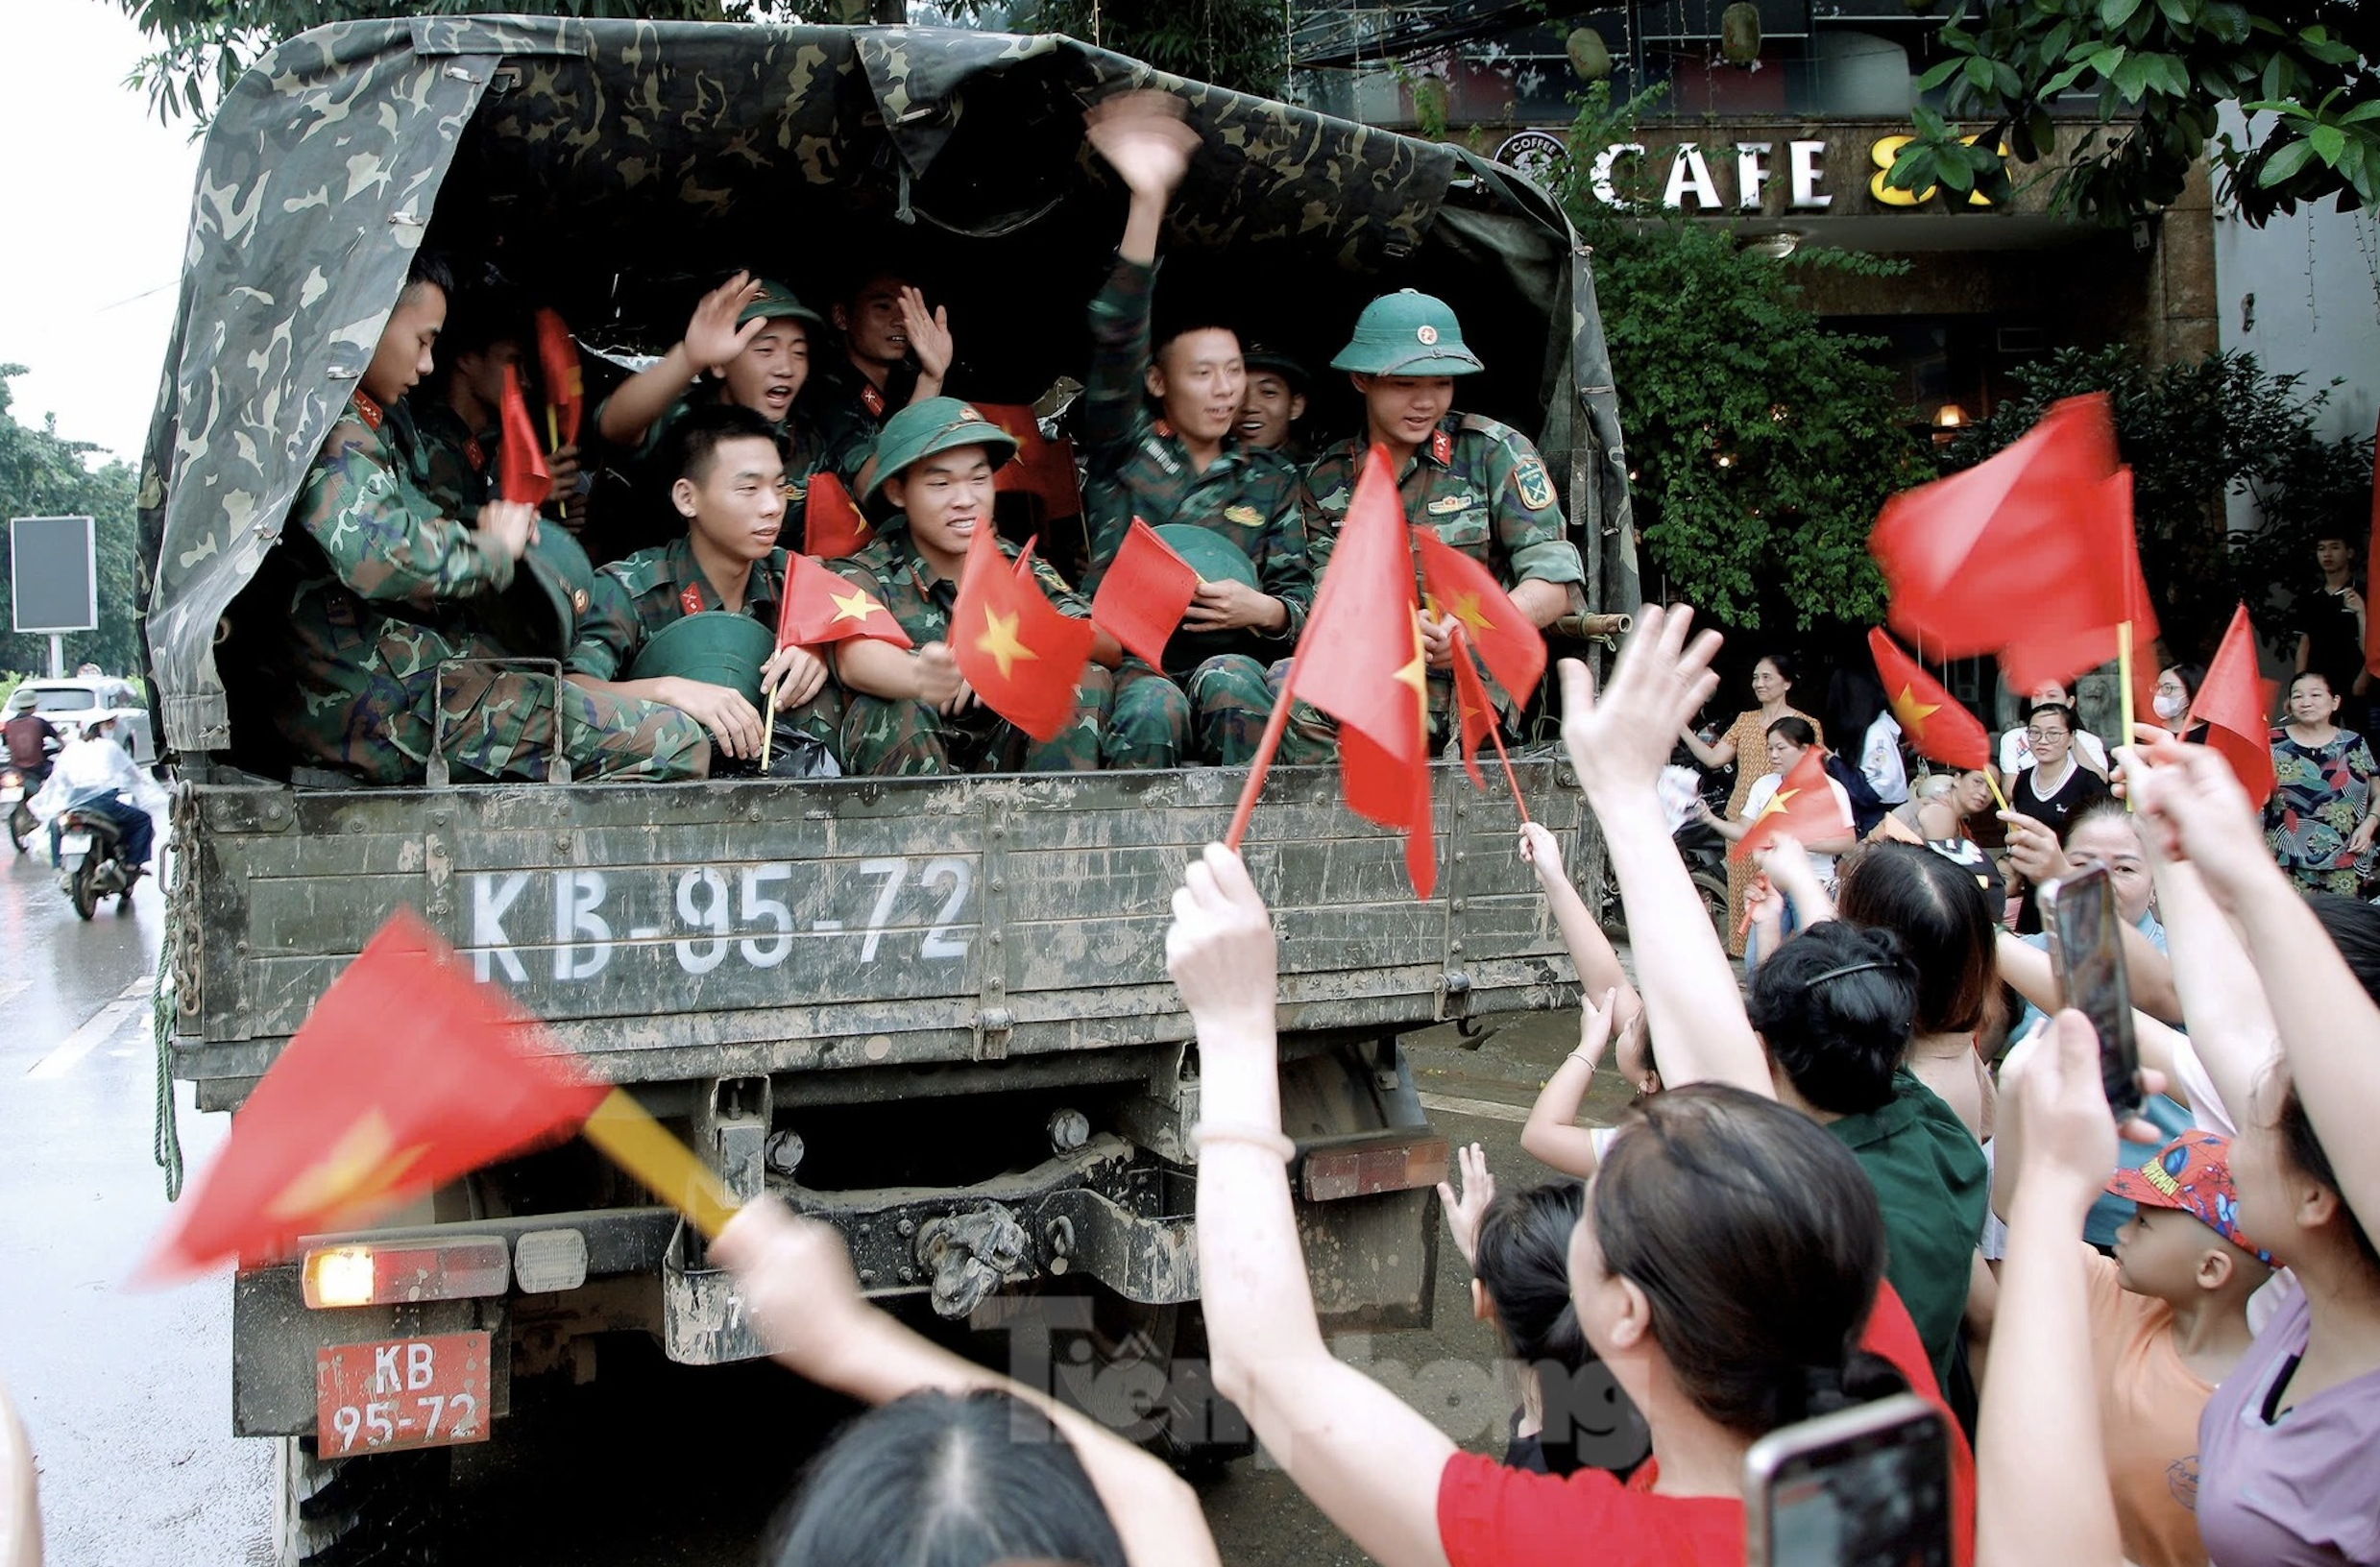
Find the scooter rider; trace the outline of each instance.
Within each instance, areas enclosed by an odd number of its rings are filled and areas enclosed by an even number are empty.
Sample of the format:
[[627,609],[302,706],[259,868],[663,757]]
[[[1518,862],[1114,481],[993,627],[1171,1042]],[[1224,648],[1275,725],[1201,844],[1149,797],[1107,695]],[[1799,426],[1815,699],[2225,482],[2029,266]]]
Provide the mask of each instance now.
[[59,865],[59,821],[68,810],[81,810],[107,817],[123,834],[125,861],[136,869],[148,864],[155,837],[151,808],[164,805],[163,793],[138,768],[112,735],[115,719],[100,716],[58,754],[50,778],[31,804],[36,817],[51,827],[52,866]]
[[45,783],[52,766],[52,758],[65,743],[59,731],[36,711],[37,694],[29,688],[21,688],[10,698],[8,721],[0,729],[0,735],[5,737],[10,763],[19,775],[28,797]]

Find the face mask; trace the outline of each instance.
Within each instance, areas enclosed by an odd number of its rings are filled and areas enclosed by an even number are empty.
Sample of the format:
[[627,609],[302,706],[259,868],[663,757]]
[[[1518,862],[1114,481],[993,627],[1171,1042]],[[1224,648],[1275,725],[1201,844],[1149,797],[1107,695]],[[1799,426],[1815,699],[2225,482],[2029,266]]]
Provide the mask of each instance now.
[[2187,709],[2186,700],[2162,692],[2155,695],[2152,705],[2155,712],[2161,718],[2169,722],[2178,719]]

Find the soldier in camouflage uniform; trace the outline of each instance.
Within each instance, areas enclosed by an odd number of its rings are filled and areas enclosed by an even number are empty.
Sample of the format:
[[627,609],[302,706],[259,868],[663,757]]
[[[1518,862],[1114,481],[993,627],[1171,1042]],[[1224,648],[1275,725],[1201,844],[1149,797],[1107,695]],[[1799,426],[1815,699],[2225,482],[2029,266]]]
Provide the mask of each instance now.
[[[475,521],[479,507],[498,492],[504,374],[510,369],[528,397],[530,348],[535,338],[528,306],[507,288],[492,283],[458,289],[435,348],[436,369],[429,380],[388,413],[395,445],[404,450],[415,484],[444,515],[469,526]],[[575,535],[586,520],[577,446],[569,444],[546,455],[553,491],[545,511]]]
[[[726,687],[679,677],[632,678],[639,654],[655,633],[688,615],[718,611],[748,615],[774,633],[791,562],[775,542],[785,507],[775,431],[762,415],[732,403],[692,409],[674,424],[673,502],[688,531],[668,544],[641,551],[600,569],[568,665],[572,684],[599,693],[660,703],[688,714],[710,733],[722,758],[714,774],[757,772],[764,716],[742,693]],[[776,689],[778,735],[769,748],[771,776],[834,776],[842,705],[823,662],[807,648],[779,648],[761,669],[762,690]]]
[[[1407,289],[1376,299],[1362,312],[1348,344],[1331,365],[1347,372],[1366,405],[1366,430],[1323,453],[1305,476],[1316,552],[1325,560],[1348,510],[1359,468],[1371,445],[1384,446],[1398,481],[1406,520],[1486,566],[1524,615],[1541,627],[1583,603],[1584,564],[1567,532],[1553,482],[1541,456],[1526,437],[1495,421],[1451,410],[1453,377],[1481,370],[1451,309],[1435,298]],[[1443,740],[1452,707],[1449,639],[1441,621],[1425,607],[1421,625],[1429,662],[1432,733]],[[1490,679],[1490,690],[1509,719],[1528,704],[1535,692],[1502,692]]]
[[[785,476],[781,542],[793,549],[802,543],[808,480],[820,470],[838,470],[848,459],[830,445],[830,432],[796,415],[796,401],[810,375],[814,335],[823,333],[824,321],[783,285],[740,273],[697,302],[682,339],[659,360],[617,388],[595,409],[595,422],[603,442],[623,452],[632,474],[633,515],[612,526],[609,542],[639,550],[675,538],[679,518],[667,497],[678,476],[669,465],[670,431],[691,408],[710,403],[741,405],[762,415],[774,430]],[[844,442],[861,439],[843,432],[832,438]]]
[[[912,651],[863,639],[835,645],[836,670],[849,696],[843,742],[848,772],[878,775],[982,771],[1086,771],[1099,769],[1113,690],[1109,669],[1094,662],[1081,677],[1073,719],[1051,741],[1036,741],[981,704],[966,684],[947,640],[963,563],[976,529],[993,527],[993,471],[1015,453],[1014,440],[957,398],[937,398],[911,404],[893,415],[883,430],[863,501],[882,494],[894,510],[870,543],[854,556],[826,564],[878,597],[915,645]],[[1071,617],[1087,618],[1089,609],[1045,560],[1032,561],[1036,583],[1055,607]],[[1004,556],[1012,562],[1020,552],[1007,541],[997,541]]]
[[946,308],[928,309],[922,291],[893,270],[880,269],[861,276],[829,311],[840,341],[814,361],[802,403],[807,415],[823,434],[832,468],[855,494],[862,487],[862,470],[888,416],[902,407],[941,396],[956,353]]
[[[1086,118],[1089,138],[1131,192],[1115,269],[1090,307],[1093,357],[1080,409],[1081,446],[1086,465],[1084,498],[1093,531],[1091,590],[1113,560],[1135,516],[1151,525],[1192,523],[1225,536],[1251,559],[1262,587],[1217,581],[1202,583],[1181,624],[1183,632],[1226,636],[1237,647],[1167,671],[1189,707],[1186,735],[1179,708],[1134,659],[1124,665],[1111,725],[1143,756],[1172,751],[1180,759],[1238,765],[1251,759],[1274,702],[1265,665],[1286,658],[1304,623],[1315,591],[1295,469],[1274,452],[1244,445],[1236,435],[1245,379],[1238,339],[1229,327],[1212,325],[1185,325],[1153,347],[1151,305],[1156,244],[1168,205],[1199,141],[1169,98],[1131,93],[1099,104]],[[1175,647],[1213,648],[1205,639],[1177,638]],[[1148,397],[1156,398],[1161,417],[1150,417]]]
[[[442,262],[423,256],[401,293],[354,396],[351,416],[336,422],[298,494],[260,600],[273,615],[263,696],[276,729],[298,761],[334,768],[376,785],[421,782],[432,749],[440,663],[449,659],[502,659],[506,650],[465,628],[470,605],[507,588],[536,524],[528,507],[491,500],[472,530],[440,515],[398,465],[381,433],[386,413],[429,369],[430,346],[443,323],[448,278]],[[556,735],[576,777],[657,780],[701,776],[710,757],[700,732],[678,712],[561,686],[558,721],[554,681],[467,664],[444,682],[445,751],[450,765],[478,778],[543,778]]]
[[1310,381],[1306,369],[1294,357],[1267,344],[1250,344],[1243,352],[1246,381],[1237,432],[1244,444],[1272,450],[1301,468],[1306,456],[1304,438],[1299,428],[1306,413]]

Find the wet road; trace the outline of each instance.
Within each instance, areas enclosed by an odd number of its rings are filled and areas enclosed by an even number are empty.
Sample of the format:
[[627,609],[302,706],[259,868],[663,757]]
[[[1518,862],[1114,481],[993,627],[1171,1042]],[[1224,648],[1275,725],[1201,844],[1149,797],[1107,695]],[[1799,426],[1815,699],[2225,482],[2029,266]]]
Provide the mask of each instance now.
[[[0,1373],[32,1434],[52,1567],[247,1567],[272,1561],[269,1446],[230,1435],[230,1290],[219,1278],[158,1293],[131,1290],[125,1281],[168,1211],[151,1145],[157,1079],[147,1000],[164,910],[153,882],[143,881],[127,914],[109,904],[89,926],[78,922],[42,863],[0,862]],[[529,1567],[732,1567],[755,1561],[769,1520],[820,1438],[848,1410],[767,1364],[699,1371],[671,1365],[636,1340],[605,1339],[596,1381],[582,1387],[523,1382],[493,1443],[459,1450],[450,1508],[451,1563]],[[1576,1041],[1571,1017],[1529,1018],[1469,1050],[1444,1029],[1413,1040],[1416,1072],[1434,1118],[1450,1138],[1482,1142],[1498,1175],[1529,1179],[1517,1133],[1535,1087]],[[1471,1317],[1466,1270],[1444,1246],[1433,1330],[1340,1341],[1339,1352],[1434,1400],[1433,1415],[1468,1448],[1500,1453],[1509,1403],[1495,1374],[1491,1331]],[[1202,1487],[1226,1562],[1255,1567],[1333,1567],[1365,1559],[1261,1459],[1235,1462]],[[220,1143],[226,1118],[193,1114],[180,1090],[182,1144],[195,1171]],[[1619,1085],[1604,1081],[1596,1100],[1615,1108]]]

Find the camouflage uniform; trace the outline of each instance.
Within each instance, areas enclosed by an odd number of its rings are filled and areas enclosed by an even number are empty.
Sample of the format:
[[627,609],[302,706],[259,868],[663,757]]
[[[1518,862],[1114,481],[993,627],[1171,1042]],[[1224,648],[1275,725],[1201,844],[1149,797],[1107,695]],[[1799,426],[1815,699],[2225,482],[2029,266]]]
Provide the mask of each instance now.
[[821,466],[856,491],[857,474],[872,452],[886,418],[909,402],[915,391],[918,370],[907,361],[892,368],[881,392],[852,363],[838,343],[828,350],[822,343],[823,352],[815,355],[799,402],[804,422],[818,432],[823,454]]
[[[438,665],[450,658],[504,658],[504,649],[465,628],[462,612],[472,599],[508,587],[515,563],[485,548],[470,531],[441,517],[395,466],[371,414],[339,422],[301,488],[279,549],[285,559],[274,585],[286,592],[275,609],[286,621],[284,682],[270,699],[275,725],[300,759],[345,770],[378,785],[421,782],[431,751]],[[449,763],[478,777],[544,778],[556,722],[554,682],[531,674],[465,668],[445,682],[446,751]],[[559,722],[562,750],[578,777],[654,781],[700,776],[707,764],[708,743],[693,722],[665,707],[606,697],[562,683]]]
[[[614,541],[627,542],[630,554],[663,546],[684,533],[685,520],[668,498],[678,475],[668,470],[670,444],[676,423],[698,398],[722,399],[716,383],[696,381],[657,417],[634,448],[612,447],[626,473],[632,494],[628,503],[634,515],[623,528],[616,523],[606,531]],[[777,428],[777,443],[785,472],[785,507],[779,536],[781,545],[797,547],[804,538],[804,510],[809,480],[815,472],[832,468],[835,452],[826,434],[807,420],[795,418]],[[600,403],[587,423],[591,431],[600,428],[602,408]]]
[[[953,716],[940,713],[922,701],[881,698],[852,690],[841,741],[848,772],[880,776],[984,771],[1087,771],[1099,769],[1114,687],[1109,670],[1090,664],[1078,685],[1075,716],[1054,739],[1038,742],[980,704]],[[916,645],[946,640],[957,600],[958,583],[934,574],[911,542],[907,516],[895,512],[878,530],[875,540],[852,557],[826,563],[831,569],[875,594]],[[1056,609],[1073,618],[1087,618],[1088,603],[1071,591],[1047,561],[1033,560],[1036,584]],[[1001,540],[1002,554],[1012,562],[1019,553],[1015,545]]]
[[[1516,430],[1482,416],[1449,412],[1409,463],[1398,482],[1406,520],[1484,565],[1508,591],[1523,581],[1544,581],[1583,591],[1584,568],[1577,546],[1569,540],[1554,484],[1534,446]],[[1347,513],[1355,478],[1368,448],[1353,438],[1329,449],[1308,469],[1305,484],[1316,552],[1326,562]],[[1433,733],[1444,737],[1452,707],[1452,676],[1434,669],[1429,677]],[[1490,679],[1491,691],[1508,715],[1518,712],[1535,693],[1505,693]]]
[[[1094,542],[1085,591],[1094,591],[1136,516],[1153,527],[1178,522],[1198,524],[1228,539],[1253,562],[1262,590],[1285,605],[1289,621],[1279,635],[1240,634],[1242,647],[1164,671],[1180,688],[1189,710],[1189,744],[1171,743],[1190,759],[1238,765],[1251,759],[1273,703],[1266,665],[1286,656],[1303,627],[1315,591],[1296,469],[1276,454],[1226,437],[1220,456],[1202,472],[1194,470],[1185,444],[1145,406],[1145,377],[1151,359],[1151,299],[1155,268],[1121,259],[1090,308],[1093,354],[1079,418],[1086,474],[1082,493]],[[1113,726],[1140,756],[1163,754],[1174,713],[1158,692],[1135,693],[1154,674],[1135,660],[1126,661]]]
[[410,423],[409,439],[391,440],[390,445],[402,450],[409,477],[442,516],[474,527],[481,506],[497,494],[494,454],[501,436],[498,430],[473,432],[449,403],[436,399],[416,410],[404,401],[389,412],[389,428],[394,431],[401,418]]
[[[599,568],[568,666],[569,671],[610,683],[628,679],[642,649],[656,633],[687,615],[727,608],[694,558],[690,537],[683,535],[669,543],[644,550]],[[782,756],[791,767],[801,753],[789,740],[804,736],[839,763],[839,734],[843,717],[842,692],[831,679],[808,704],[776,713],[771,772]],[[749,567],[742,613],[775,631],[789,565],[789,553],[781,547]],[[750,773],[758,769],[724,757],[715,759],[713,774]]]

